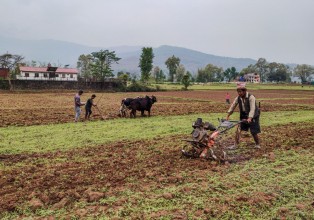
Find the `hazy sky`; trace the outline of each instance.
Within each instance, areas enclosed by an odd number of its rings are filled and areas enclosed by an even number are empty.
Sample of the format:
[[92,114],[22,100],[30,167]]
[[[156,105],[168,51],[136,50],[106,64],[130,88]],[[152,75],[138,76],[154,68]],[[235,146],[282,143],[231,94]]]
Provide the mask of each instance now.
[[188,48],[215,55],[242,58],[250,58],[257,59],[262,57],[269,61],[281,62],[285,63],[314,64],[314,0],[0,0],[0,35],[20,39],[51,39],[72,42],[89,46],[111,47],[120,45],[157,47],[161,45],[168,45]]

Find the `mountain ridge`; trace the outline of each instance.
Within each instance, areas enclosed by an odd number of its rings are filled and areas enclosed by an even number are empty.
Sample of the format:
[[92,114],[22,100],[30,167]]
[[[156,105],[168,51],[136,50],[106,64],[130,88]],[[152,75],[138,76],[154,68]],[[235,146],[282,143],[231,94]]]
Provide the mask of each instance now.
[[[26,61],[35,61],[45,63],[50,63],[57,66],[68,65],[75,68],[78,59],[81,54],[88,54],[103,49],[107,49],[110,51],[115,51],[117,56],[121,58],[118,64],[114,64],[112,68],[114,72],[125,71],[132,73],[139,73],[140,71],[138,66],[141,53],[142,46],[127,46],[127,45],[111,47],[93,47],[75,43],[56,40],[23,40],[4,37],[0,36],[0,54],[3,54],[7,52],[24,56]],[[249,58],[237,58],[218,56],[186,48],[167,45],[162,45],[153,49],[154,56],[154,66],[158,66],[164,71],[168,72],[165,63],[166,60],[173,55],[180,58],[180,63],[184,65],[186,70],[196,74],[198,69],[203,68],[210,63],[225,69],[234,66],[239,71],[251,64],[255,64],[256,60]]]

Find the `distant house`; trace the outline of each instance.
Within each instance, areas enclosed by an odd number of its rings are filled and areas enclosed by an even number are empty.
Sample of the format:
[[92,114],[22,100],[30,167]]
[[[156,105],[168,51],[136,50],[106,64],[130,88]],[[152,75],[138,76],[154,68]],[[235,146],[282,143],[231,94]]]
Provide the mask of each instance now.
[[300,77],[298,76],[291,76],[290,79],[291,77],[291,82],[294,83],[302,83],[302,81]]
[[7,68],[0,68],[0,78],[5,79],[7,79],[9,75],[9,69]]
[[19,67],[20,70],[20,74],[15,77],[19,80],[30,80],[61,81],[77,81],[78,77],[78,70],[75,68],[67,68],[51,67],[49,64],[48,67],[27,67],[23,66]]
[[255,73],[247,73],[249,74],[245,74],[244,77],[246,82],[255,83],[260,83],[260,78],[259,74]]
[[[290,79],[291,77],[291,82],[294,83],[302,83],[302,80],[300,76],[291,76]],[[313,85],[314,81],[314,74],[310,74],[306,79],[306,80],[308,83],[312,83]]]

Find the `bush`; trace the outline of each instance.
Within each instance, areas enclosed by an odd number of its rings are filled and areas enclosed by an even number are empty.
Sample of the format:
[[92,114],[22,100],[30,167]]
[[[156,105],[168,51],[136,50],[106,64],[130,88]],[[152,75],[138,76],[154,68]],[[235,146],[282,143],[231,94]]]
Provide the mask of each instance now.
[[5,90],[9,90],[10,87],[9,86],[8,80],[6,80],[0,77],[0,89]]
[[127,92],[151,92],[156,91],[158,90],[150,87],[149,87],[146,85],[141,84],[135,81],[133,81],[131,85],[129,85],[126,89]]

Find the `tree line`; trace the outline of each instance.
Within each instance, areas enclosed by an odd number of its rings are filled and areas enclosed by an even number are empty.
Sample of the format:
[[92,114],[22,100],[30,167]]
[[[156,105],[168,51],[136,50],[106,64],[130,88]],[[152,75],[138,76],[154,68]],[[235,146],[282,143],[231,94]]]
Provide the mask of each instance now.
[[[294,75],[299,76],[302,82],[306,82],[310,81],[310,75],[314,73],[314,67],[306,64],[301,64],[292,69],[287,65],[275,62],[269,62],[264,58],[259,58],[256,63],[250,65],[238,72],[235,67],[231,67],[224,70],[222,68],[209,63],[203,68],[198,69],[196,73],[192,73],[186,70],[179,57],[174,56],[174,55],[165,60],[165,64],[168,70],[168,78],[161,68],[153,65],[154,54],[152,47],[143,47],[141,55],[139,59],[140,77],[140,81],[147,84],[148,82],[152,80],[158,83],[166,81],[180,83],[187,89],[191,82],[198,82],[202,83],[213,82],[228,82],[236,80],[244,76],[249,73],[259,74],[261,82],[290,82],[290,76]],[[115,75],[112,68],[112,64],[117,63],[121,60],[115,53],[115,51],[103,50],[99,51],[80,55],[77,62],[77,66],[81,78],[85,80],[102,81],[109,77],[114,77]],[[0,68],[4,68],[9,70],[9,74],[8,78],[10,86],[11,84],[11,79],[14,79],[16,74],[18,74],[18,66],[48,66],[42,63],[24,61],[24,56],[7,53],[1,55],[0,56]],[[117,78],[126,81],[137,81],[137,74],[133,73],[121,71],[117,73]]]

